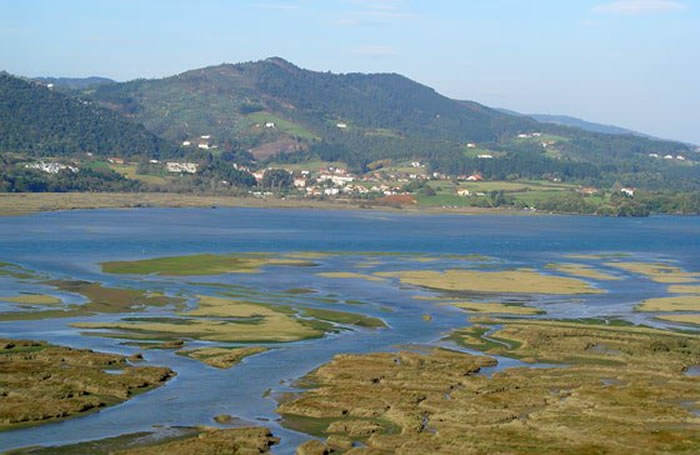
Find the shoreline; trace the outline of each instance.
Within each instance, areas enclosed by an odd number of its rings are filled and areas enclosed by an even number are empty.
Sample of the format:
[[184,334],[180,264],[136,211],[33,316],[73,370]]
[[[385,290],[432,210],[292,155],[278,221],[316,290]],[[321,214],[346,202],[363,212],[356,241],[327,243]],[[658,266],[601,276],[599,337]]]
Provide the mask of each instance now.
[[171,193],[101,193],[68,192],[64,193],[0,193],[0,217],[28,215],[36,213],[75,210],[132,208],[254,208],[341,210],[361,210],[373,212],[383,212],[413,214],[441,214],[474,215],[496,214],[503,215],[535,215],[539,213],[506,208],[486,208],[474,207],[452,208],[405,206],[400,208],[391,206],[368,204],[363,201],[338,200],[330,201],[279,198],[263,199],[251,197],[202,195]]

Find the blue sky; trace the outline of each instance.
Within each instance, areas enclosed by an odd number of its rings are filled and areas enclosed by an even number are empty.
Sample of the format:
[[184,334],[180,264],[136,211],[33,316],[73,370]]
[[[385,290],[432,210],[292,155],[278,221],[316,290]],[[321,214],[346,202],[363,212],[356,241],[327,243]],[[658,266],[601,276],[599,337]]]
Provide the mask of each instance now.
[[620,125],[664,137],[700,143],[700,0],[208,0],[0,0],[0,69],[24,76],[77,76],[100,75],[122,80],[140,77],[161,77],[203,66],[281,56],[307,69],[339,72],[398,72],[432,87],[446,95],[525,112],[567,114],[595,121]]

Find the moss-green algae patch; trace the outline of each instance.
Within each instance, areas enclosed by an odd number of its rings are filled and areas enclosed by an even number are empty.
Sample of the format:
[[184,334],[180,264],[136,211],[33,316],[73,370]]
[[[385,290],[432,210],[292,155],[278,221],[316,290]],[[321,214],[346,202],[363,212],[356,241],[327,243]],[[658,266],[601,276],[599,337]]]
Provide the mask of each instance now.
[[215,275],[234,273],[257,273],[265,266],[278,265],[305,267],[318,265],[308,260],[289,257],[276,257],[270,254],[260,253],[240,253],[227,255],[205,254],[182,256],[164,257],[132,261],[119,261],[105,262],[101,264],[104,273],[121,274],[180,276]]

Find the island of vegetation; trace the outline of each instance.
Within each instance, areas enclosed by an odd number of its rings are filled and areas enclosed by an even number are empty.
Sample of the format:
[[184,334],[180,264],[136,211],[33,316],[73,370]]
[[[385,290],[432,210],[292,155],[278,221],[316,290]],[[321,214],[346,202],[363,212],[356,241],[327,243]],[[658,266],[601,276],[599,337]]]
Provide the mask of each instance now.
[[135,367],[123,356],[51,345],[43,342],[7,339],[0,339],[0,431],[24,426],[40,424],[85,414],[125,401],[136,395],[162,385],[175,374],[171,369],[156,367]]
[[301,382],[309,390],[281,402],[279,409],[287,426],[313,434],[325,440],[308,443],[308,448],[345,452],[358,443],[377,453],[615,453],[622,447],[637,453],[677,452],[690,454],[700,450],[700,427],[694,414],[700,406],[696,392],[700,379],[683,374],[686,369],[700,362],[700,337],[638,327],[604,325],[601,321],[573,322],[515,320],[491,320],[501,328],[493,335],[485,336],[483,331],[469,328],[455,334],[455,339],[472,348],[521,358],[528,361],[561,363],[557,368],[508,368],[490,375],[479,373],[483,368],[497,365],[494,359],[441,349],[409,352],[339,355],[304,378]]

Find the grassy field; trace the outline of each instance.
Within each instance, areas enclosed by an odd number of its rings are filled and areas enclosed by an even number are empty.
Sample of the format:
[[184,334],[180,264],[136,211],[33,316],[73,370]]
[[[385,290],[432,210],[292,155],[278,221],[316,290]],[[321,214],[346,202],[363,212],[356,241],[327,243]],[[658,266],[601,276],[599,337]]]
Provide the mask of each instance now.
[[[289,135],[312,140],[319,139],[316,135],[302,126],[282,118],[276,115],[263,111],[259,111],[245,116],[248,128],[255,128],[260,130],[261,132],[266,130],[265,124],[272,121],[275,125],[275,128],[270,130],[281,132]],[[256,128],[256,125],[260,125],[261,126]]]
[[326,201],[283,199],[267,199],[168,193],[0,193],[0,216],[19,215],[38,212],[83,209],[112,208],[171,207],[175,208],[212,207],[248,207],[271,208],[306,208],[329,209],[359,209],[359,204],[342,201]]
[[137,164],[128,164],[122,165],[112,164],[108,165],[111,169],[129,179],[140,181],[144,183],[156,185],[160,185],[168,183],[168,179],[162,176],[143,174],[139,174],[136,172],[137,168]]

